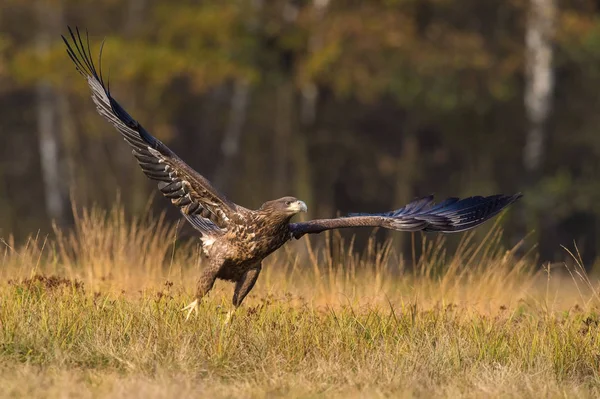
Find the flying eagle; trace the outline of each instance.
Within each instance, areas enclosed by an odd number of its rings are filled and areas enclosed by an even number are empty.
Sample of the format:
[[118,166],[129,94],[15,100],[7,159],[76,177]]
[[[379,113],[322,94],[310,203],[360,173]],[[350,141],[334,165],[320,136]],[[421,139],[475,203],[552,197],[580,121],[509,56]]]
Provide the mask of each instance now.
[[[69,55],[78,70],[86,79],[99,113],[115,126],[132,149],[132,153],[148,178],[157,181],[159,190],[176,206],[191,225],[199,232],[203,251],[209,261],[197,283],[196,299],[182,310],[188,310],[187,317],[197,308],[199,302],[211,289],[217,278],[235,282],[233,304],[236,309],[253,287],[260,273],[262,260],[293,238],[298,239],[306,234],[313,234],[332,229],[356,227],[382,227],[398,231],[457,232],[474,228],[492,217],[522,196],[520,195],[496,195],[485,197],[477,196],[464,199],[451,198],[434,205],[432,196],[418,199],[399,209],[389,212],[372,214],[362,213],[331,219],[323,219],[297,223],[289,222],[295,214],[308,211],[305,203],[293,197],[287,197],[265,202],[258,210],[250,210],[234,203],[221,194],[209,181],[189,166],[165,145],[154,137],[126,112],[112,96],[108,86],[92,60],[88,35],[84,44],[78,29],[74,32],[69,28],[70,40],[63,37]],[[102,48],[98,59],[101,64]]]

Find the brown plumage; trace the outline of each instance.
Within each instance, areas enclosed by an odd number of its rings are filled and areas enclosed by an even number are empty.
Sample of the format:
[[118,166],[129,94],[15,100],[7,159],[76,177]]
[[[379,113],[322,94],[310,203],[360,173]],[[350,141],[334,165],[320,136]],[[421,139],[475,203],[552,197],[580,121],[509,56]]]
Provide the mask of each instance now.
[[261,261],[291,239],[331,229],[354,227],[381,227],[401,231],[417,231],[450,232],[462,231],[478,226],[518,199],[520,195],[496,195],[488,197],[473,197],[464,199],[450,198],[434,206],[432,196],[419,199],[395,211],[377,214],[356,214],[340,218],[316,220],[300,223],[290,223],[290,219],[299,212],[306,212],[306,204],[293,197],[285,197],[264,203],[258,210],[249,210],[230,201],[206,179],[190,167],[166,146],[148,132],[115,101],[103,79],[93,63],[88,38],[84,44],[78,29],[74,32],[70,29],[70,41],[63,37],[69,55],[79,71],[86,79],[92,91],[92,97],[100,114],[113,124],[132,148],[132,152],[147,177],[158,182],[158,189],[178,207],[185,218],[200,234],[203,250],[209,261],[198,282],[196,300],[185,309],[189,309],[188,316],[196,308],[199,300],[210,291],[217,278],[235,282],[233,301],[235,307],[239,306],[254,285],[261,270]]

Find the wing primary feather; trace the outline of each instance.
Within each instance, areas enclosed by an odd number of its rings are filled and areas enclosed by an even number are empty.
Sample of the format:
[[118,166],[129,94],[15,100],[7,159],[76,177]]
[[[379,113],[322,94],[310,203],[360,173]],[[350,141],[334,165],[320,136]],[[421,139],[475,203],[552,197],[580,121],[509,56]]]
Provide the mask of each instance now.
[[168,194],[180,191],[184,190],[183,189],[183,185],[181,181],[175,181],[168,183],[160,182],[158,185],[159,190],[165,194]]
[[159,161],[156,157],[149,155],[143,154],[139,152],[137,152],[135,148],[133,151],[132,149],[132,153],[136,159],[140,162],[149,163],[159,163]]
[[[107,38],[103,38],[103,39],[101,43],[99,52],[98,61],[99,72],[100,82],[103,87],[104,85],[102,70],[102,57],[105,43]],[[107,86],[107,92],[110,93],[110,92]]]
[[142,161],[138,162],[144,171],[150,171],[161,172],[166,170],[166,165],[158,163],[159,162],[140,162]]

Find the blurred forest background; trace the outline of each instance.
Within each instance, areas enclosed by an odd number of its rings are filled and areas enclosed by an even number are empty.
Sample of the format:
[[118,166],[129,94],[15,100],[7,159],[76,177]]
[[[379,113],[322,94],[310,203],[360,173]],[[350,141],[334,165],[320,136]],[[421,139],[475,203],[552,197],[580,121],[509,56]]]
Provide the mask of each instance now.
[[[513,244],[533,230],[543,260],[554,260],[565,256],[560,244],[571,246],[575,239],[588,262],[597,258],[600,221],[600,0],[280,0],[185,1],[145,0],[0,0],[0,236],[13,234],[22,239],[35,231],[51,232],[51,219],[67,227],[72,221],[71,196],[81,205],[111,206],[119,193],[123,204],[131,214],[142,214],[156,186],[144,177],[119,134],[96,112],[86,85],[67,56],[60,37],[70,24],[88,30],[95,55],[105,37],[103,68],[115,98],[148,129],[239,204],[253,208],[270,199],[292,194],[308,203],[310,217],[327,217],[351,211],[384,211],[398,208],[417,196],[435,193],[437,197],[523,192],[525,196],[506,217],[506,241]],[[156,197],[152,206],[162,210],[169,201]],[[400,245],[409,246],[407,235],[394,234]],[[175,219],[179,214],[171,208],[168,215]]]

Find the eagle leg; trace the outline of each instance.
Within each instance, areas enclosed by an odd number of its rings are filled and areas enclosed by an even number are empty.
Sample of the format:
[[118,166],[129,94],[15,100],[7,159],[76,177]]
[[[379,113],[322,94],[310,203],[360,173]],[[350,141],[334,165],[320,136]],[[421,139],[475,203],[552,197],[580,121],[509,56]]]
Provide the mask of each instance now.
[[186,321],[188,320],[192,312],[195,311],[196,315],[198,312],[198,299],[195,299],[195,300],[182,309],[181,311],[188,311],[186,317]]
[[233,298],[232,301],[235,308],[230,310],[227,313],[224,324],[227,325],[232,321],[235,315],[237,309],[251,290],[255,284],[262,268],[260,262],[257,266],[250,269],[245,272],[240,279],[236,281]]
[[208,268],[204,270],[200,278],[197,283],[197,288],[196,299],[192,302],[182,309],[182,311],[188,311],[186,317],[186,321],[188,320],[192,312],[198,313],[198,309],[199,303],[202,299],[212,288],[216,279],[219,268],[211,264]]
[[239,307],[247,295],[253,287],[260,273],[261,269],[261,264],[259,263],[258,265],[246,271],[239,280],[237,280],[232,301],[235,308]]

